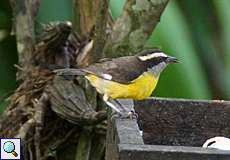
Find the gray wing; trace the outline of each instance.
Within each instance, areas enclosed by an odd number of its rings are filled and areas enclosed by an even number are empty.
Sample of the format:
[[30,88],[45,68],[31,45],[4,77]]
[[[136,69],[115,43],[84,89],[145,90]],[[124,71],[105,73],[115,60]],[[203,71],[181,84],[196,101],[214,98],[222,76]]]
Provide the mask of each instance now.
[[105,75],[106,74],[108,78],[110,74],[111,78],[109,80],[121,83],[129,83],[133,80],[140,76],[143,72],[147,70],[147,68],[143,66],[138,58],[134,56],[130,56],[126,57],[122,57],[114,59],[110,59],[101,63],[97,63],[93,64],[88,67],[83,69],[85,72],[94,74],[102,78],[107,79]]

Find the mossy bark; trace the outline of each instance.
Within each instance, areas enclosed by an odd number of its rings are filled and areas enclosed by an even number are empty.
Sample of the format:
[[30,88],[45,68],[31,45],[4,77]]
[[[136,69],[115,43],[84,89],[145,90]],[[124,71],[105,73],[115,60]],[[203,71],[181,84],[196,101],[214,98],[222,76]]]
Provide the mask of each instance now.
[[162,14],[169,0],[127,0],[124,7],[122,14],[116,21],[113,27],[113,30],[108,39],[104,49],[104,53],[109,57],[116,57],[133,54],[142,50],[146,42],[159,22]]

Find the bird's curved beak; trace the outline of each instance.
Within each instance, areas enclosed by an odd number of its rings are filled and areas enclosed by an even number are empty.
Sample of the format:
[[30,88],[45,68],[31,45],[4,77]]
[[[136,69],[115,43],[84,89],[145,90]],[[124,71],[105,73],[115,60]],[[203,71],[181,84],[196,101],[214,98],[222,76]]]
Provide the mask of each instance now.
[[176,57],[168,56],[166,60],[166,63],[180,63],[180,62]]

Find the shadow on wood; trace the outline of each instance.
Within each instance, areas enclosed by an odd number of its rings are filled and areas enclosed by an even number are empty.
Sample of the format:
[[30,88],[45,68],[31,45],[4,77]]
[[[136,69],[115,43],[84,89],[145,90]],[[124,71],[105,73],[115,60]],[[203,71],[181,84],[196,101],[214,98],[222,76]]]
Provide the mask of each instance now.
[[230,160],[230,152],[213,149],[206,149],[199,147],[209,138],[219,136],[229,136],[230,130],[230,107],[230,102],[224,101],[207,101],[193,100],[175,99],[153,98],[135,102],[135,108],[139,116],[138,121],[139,125],[143,130],[143,139],[139,131],[138,125],[136,120],[124,119],[116,119],[110,120],[107,135],[107,143],[106,160],[176,160]]

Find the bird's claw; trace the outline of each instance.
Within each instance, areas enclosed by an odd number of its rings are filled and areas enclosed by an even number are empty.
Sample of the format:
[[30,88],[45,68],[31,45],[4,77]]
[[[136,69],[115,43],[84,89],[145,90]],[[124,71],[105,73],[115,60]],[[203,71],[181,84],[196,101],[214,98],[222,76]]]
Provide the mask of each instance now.
[[128,114],[130,118],[131,119],[138,119],[138,115],[135,111],[134,109],[130,111],[129,110]]
[[129,118],[129,119],[133,120],[131,119],[137,119],[138,118],[138,114],[133,110],[132,110],[128,112],[116,112],[112,114],[111,119],[112,120],[116,118],[125,119]]

